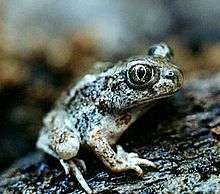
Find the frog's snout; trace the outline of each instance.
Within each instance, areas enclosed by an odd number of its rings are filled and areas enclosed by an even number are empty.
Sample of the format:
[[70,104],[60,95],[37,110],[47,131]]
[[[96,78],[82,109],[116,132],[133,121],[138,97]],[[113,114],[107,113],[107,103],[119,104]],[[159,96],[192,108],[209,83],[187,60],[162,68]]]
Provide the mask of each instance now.
[[183,74],[181,70],[177,68],[172,68],[172,69],[164,71],[163,73],[163,77],[166,79],[168,79],[172,80],[175,84],[178,90],[183,84]]
[[184,79],[182,71],[179,69],[175,69],[176,79],[177,88],[180,89],[178,88],[182,87]]

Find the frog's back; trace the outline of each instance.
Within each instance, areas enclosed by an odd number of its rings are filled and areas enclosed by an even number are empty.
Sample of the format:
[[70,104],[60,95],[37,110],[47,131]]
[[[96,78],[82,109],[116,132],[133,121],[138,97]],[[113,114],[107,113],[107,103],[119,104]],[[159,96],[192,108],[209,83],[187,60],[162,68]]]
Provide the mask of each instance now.
[[[94,101],[98,98],[100,88],[97,88],[97,85],[101,85],[102,80],[93,75],[88,74],[75,85],[71,87],[62,94],[60,98],[57,102],[54,109],[57,118],[62,118],[59,114],[65,114],[65,117],[69,126],[68,128],[69,130],[78,132],[81,139],[85,137],[87,132],[91,130],[92,126],[96,125],[100,122],[102,115],[97,108]],[[49,112],[48,116],[51,117],[50,114]],[[50,121],[54,119],[49,119]]]

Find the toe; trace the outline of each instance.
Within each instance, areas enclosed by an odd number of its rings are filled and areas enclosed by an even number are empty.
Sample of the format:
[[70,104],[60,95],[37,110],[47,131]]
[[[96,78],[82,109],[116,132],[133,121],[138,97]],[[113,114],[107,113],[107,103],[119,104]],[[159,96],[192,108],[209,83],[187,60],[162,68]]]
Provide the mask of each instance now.
[[138,158],[138,154],[133,152],[132,152],[128,154],[128,157],[131,158]]
[[84,161],[80,159],[74,158],[74,159],[78,166],[79,165],[81,169],[82,167],[82,169],[85,173],[87,169],[86,166],[86,165]]
[[137,175],[142,177],[143,175],[143,170],[137,165],[135,165],[130,168],[133,169],[136,173]]
[[131,161],[139,165],[151,166],[152,167],[157,168],[155,164],[152,162],[148,160],[139,158],[134,158],[130,159],[133,160]]
[[91,194],[92,194],[92,191],[88,185],[80,171],[73,161],[70,161],[70,164],[71,170],[82,187],[86,192],[86,193]]
[[122,147],[123,146],[118,145],[116,146],[117,152],[117,153],[121,155],[121,154],[125,154],[126,153]]
[[68,163],[64,162],[65,161],[61,159],[60,162],[64,169],[66,175],[68,175],[70,172],[70,167]]

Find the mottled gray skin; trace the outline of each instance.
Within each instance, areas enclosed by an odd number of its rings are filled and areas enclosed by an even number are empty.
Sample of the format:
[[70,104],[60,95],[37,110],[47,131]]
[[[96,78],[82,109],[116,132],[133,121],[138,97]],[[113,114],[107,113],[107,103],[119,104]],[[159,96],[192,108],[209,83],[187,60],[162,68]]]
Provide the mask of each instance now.
[[96,73],[87,75],[83,78],[74,86],[69,88],[58,101],[53,110],[47,114],[37,143],[37,147],[60,160],[67,175],[71,171],[88,194],[93,192],[87,184],[77,166],[78,164],[85,169],[85,165],[83,161],[75,158],[82,144],[90,147],[104,164],[114,172],[120,172],[128,170],[134,170],[138,175],[142,176],[143,172],[139,165],[141,164],[156,167],[151,161],[139,158],[136,153],[128,153],[123,150],[121,146],[117,145],[117,153],[110,146],[115,144],[123,132],[158,99],[170,96],[179,90],[182,85],[183,79],[181,71],[171,62],[172,52],[164,42],[151,47],[148,52],[148,55],[144,56],[130,58],[124,61],[121,61],[116,64],[106,63],[96,63],[99,68]]

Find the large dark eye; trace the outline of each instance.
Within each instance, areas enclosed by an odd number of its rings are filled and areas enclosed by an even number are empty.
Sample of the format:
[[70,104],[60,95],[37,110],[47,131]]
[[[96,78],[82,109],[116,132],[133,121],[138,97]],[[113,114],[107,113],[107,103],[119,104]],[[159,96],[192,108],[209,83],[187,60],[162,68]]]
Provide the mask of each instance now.
[[145,67],[144,65],[139,64],[137,65],[136,65],[130,68],[127,75],[128,75],[128,80],[130,84],[134,86],[141,87],[145,86],[151,79],[152,75],[152,69],[150,68]]

